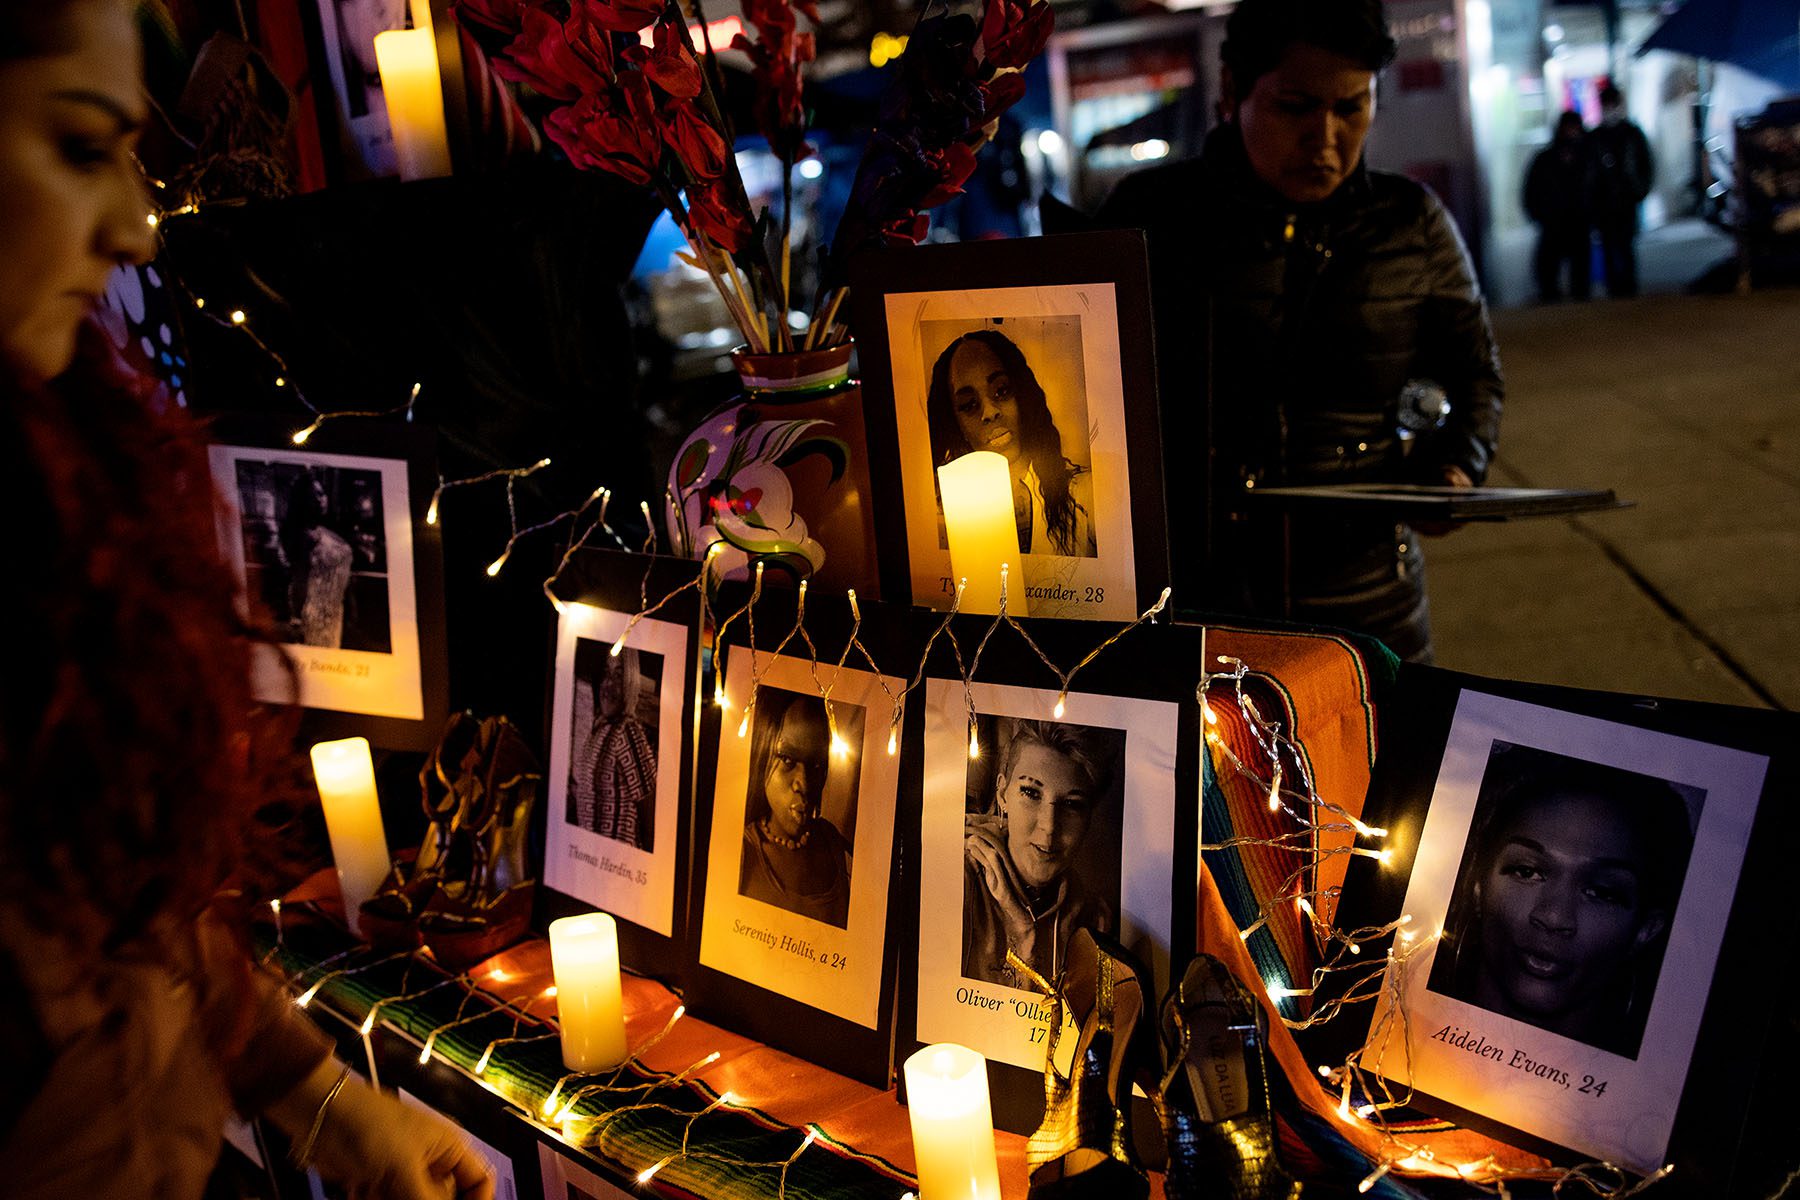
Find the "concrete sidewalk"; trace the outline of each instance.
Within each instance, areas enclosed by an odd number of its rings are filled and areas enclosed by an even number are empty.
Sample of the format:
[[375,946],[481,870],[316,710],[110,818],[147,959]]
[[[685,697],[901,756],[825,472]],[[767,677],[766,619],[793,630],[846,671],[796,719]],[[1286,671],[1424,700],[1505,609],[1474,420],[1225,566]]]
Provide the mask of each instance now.
[[1800,291],[1769,291],[1747,296],[1665,296],[1499,312],[1495,319],[1508,386],[1500,455],[1490,482],[1507,485],[1609,487],[1636,508],[1580,517],[1470,526],[1426,546],[1439,664],[1479,674],[1651,695],[1800,709]]

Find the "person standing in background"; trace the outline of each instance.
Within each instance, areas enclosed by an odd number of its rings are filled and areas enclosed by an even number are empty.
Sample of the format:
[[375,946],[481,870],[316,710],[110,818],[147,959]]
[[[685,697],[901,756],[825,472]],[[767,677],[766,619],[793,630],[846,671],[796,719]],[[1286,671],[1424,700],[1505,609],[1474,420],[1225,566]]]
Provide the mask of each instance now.
[[1588,135],[1594,170],[1592,214],[1602,245],[1604,279],[1608,295],[1617,298],[1634,296],[1639,292],[1635,244],[1639,226],[1639,206],[1649,193],[1654,177],[1654,161],[1646,134],[1627,117],[1624,98],[1618,88],[1609,82],[1599,91],[1603,122]]
[[1535,275],[1540,302],[1552,303],[1562,298],[1561,277],[1564,262],[1568,264],[1569,296],[1579,301],[1590,298],[1591,223],[1588,206],[1593,187],[1592,166],[1586,131],[1578,113],[1565,110],[1558,119],[1553,140],[1531,160],[1523,192],[1523,204],[1530,219],[1540,227],[1534,262]]

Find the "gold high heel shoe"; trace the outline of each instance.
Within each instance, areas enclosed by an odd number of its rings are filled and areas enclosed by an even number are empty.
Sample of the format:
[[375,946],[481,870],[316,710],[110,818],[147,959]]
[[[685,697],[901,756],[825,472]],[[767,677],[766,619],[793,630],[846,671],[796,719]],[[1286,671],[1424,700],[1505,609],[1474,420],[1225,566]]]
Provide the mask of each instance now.
[[1157,1095],[1168,1151],[1165,1196],[1170,1200],[1297,1200],[1303,1189],[1279,1160],[1267,1071],[1262,1007],[1217,958],[1202,954],[1189,963],[1182,980],[1163,1003],[1161,1031],[1168,1068]]
[[[1082,928],[1070,940],[1066,968],[1057,988],[1046,988],[1052,997],[1052,1027],[1045,1070],[1046,1109],[1040,1128],[1030,1136],[1027,1148],[1031,1200],[1071,1200],[1078,1197],[1104,1197],[1108,1200],[1137,1200],[1148,1195],[1148,1181],[1133,1148],[1130,1111],[1132,1081],[1143,1058],[1144,978],[1128,952],[1104,936]],[[1060,1070],[1065,1005],[1078,1032],[1067,1077]],[[1030,968],[1009,953],[1009,961],[1031,978]]]

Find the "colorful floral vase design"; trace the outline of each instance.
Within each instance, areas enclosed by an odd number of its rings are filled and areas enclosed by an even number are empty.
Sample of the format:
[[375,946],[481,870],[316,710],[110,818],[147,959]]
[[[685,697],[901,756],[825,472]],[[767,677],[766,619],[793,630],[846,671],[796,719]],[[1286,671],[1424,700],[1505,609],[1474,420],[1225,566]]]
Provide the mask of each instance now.
[[677,553],[703,559],[713,548],[713,578],[746,578],[754,561],[790,576],[872,591],[876,588],[860,386],[848,377],[849,346],[777,355],[734,354],[746,395],[709,415],[684,443],[673,461],[666,498],[669,533]]

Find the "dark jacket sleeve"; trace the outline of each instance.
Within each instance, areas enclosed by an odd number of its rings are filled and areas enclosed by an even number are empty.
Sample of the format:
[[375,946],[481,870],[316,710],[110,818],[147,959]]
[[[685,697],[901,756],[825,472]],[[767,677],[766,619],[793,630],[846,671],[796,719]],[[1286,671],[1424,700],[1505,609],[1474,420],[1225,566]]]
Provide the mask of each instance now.
[[1432,366],[1433,375],[1445,389],[1452,404],[1448,427],[1430,444],[1435,466],[1459,466],[1478,484],[1484,481],[1497,445],[1504,392],[1498,353],[1485,301],[1475,280],[1470,258],[1452,220],[1436,197],[1426,194],[1422,221],[1427,250],[1422,290],[1424,298],[1421,345]]

